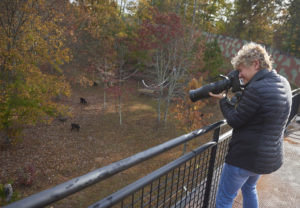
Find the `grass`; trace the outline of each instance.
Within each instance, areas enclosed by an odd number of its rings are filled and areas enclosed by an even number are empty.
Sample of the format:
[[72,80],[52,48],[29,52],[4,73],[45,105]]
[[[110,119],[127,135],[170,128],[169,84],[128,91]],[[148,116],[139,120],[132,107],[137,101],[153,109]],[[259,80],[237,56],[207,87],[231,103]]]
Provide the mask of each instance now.
[[[68,105],[73,115],[65,123],[55,120],[50,125],[40,124],[33,127],[27,127],[24,131],[24,141],[6,149],[1,149],[0,153],[1,161],[0,183],[5,183],[10,180],[17,180],[16,171],[18,167],[23,167],[25,163],[33,165],[36,170],[34,183],[30,186],[21,186],[17,184],[14,188],[24,197],[36,193],[97,169],[167,141],[185,133],[176,127],[175,122],[170,120],[164,125],[157,125],[156,100],[146,96],[140,96],[134,91],[124,99],[122,115],[123,124],[119,125],[119,116],[114,105],[112,97],[108,98],[107,108],[103,110],[103,92],[101,87],[87,88],[73,87],[73,95],[69,98],[64,98],[60,102]],[[182,155],[183,145],[131,168],[58,202],[49,207],[85,207],[123,187]],[[188,150],[192,149],[211,138],[211,134],[189,142]],[[79,132],[70,131],[70,123],[79,123],[81,128]],[[79,97],[84,97],[89,103],[85,106],[79,104]],[[131,82],[127,87],[136,88],[136,82]],[[217,106],[205,109],[214,113]],[[211,119],[208,123],[219,120],[219,115]]]

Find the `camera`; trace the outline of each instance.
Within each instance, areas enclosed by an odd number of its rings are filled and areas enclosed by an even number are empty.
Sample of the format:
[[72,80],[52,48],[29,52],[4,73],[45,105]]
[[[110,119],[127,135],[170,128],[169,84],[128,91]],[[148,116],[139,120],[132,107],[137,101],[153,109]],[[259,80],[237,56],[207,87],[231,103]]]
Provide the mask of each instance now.
[[236,70],[231,70],[233,71],[229,72],[227,76],[221,75],[220,75],[223,79],[213,83],[210,83],[201,87],[197,89],[191,90],[189,91],[189,95],[192,102],[195,102],[201,99],[207,98],[210,97],[209,92],[211,92],[215,94],[218,94],[226,90],[232,89],[230,90],[233,92],[243,91],[242,90],[243,87],[241,81],[238,76],[239,72]]

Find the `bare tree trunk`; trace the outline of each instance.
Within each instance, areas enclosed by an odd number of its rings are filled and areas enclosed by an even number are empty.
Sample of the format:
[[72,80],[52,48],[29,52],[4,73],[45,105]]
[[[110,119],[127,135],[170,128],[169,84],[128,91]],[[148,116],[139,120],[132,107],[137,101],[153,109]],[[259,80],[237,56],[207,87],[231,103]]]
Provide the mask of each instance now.
[[164,115],[164,122],[168,121],[167,120],[168,111],[170,103],[170,99],[168,96],[166,103],[166,105]]
[[164,122],[166,122],[171,99],[173,96],[176,88],[178,84],[178,80],[184,75],[184,70],[186,70],[182,67],[182,63],[183,61],[181,56],[182,55],[178,53],[178,44],[180,44],[179,40],[178,42],[177,40],[171,48],[169,53],[172,54],[172,62],[173,66],[172,70],[169,75],[169,83],[168,92],[166,100],[166,106],[164,114]]
[[107,70],[106,71],[107,67],[107,64],[106,59],[105,57],[104,64],[104,77],[103,77],[104,79],[103,86],[104,84],[103,88],[104,86],[103,101],[103,108],[105,111],[106,107],[106,90],[108,86],[107,85],[107,79],[106,75],[107,76],[106,74]]
[[185,22],[186,15],[187,5],[187,0],[185,0],[184,3],[183,7],[184,5],[184,11],[183,22]]
[[119,16],[121,16],[125,13],[124,12],[126,5],[126,0],[121,0],[119,6],[120,4]]
[[198,0],[194,0],[194,4],[193,13],[192,24],[192,28],[193,28],[195,20],[196,13],[197,1]]
[[[103,98],[104,102],[103,100],[104,104],[103,102],[103,108],[105,111],[106,107],[106,86],[104,86],[105,90],[104,88]],[[106,85],[106,83],[103,84]]]
[[119,99],[118,98],[119,105],[119,122],[121,126],[122,124],[122,104],[121,106],[122,102],[121,103],[122,99],[122,95],[121,91],[122,87],[122,71],[124,63],[123,58],[123,57],[122,55],[121,65],[119,69],[119,88],[118,90],[119,96],[118,95]]
[[119,122],[121,126],[122,124],[122,112],[121,99],[121,95],[119,95]]
[[164,115],[164,122],[168,121],[167,120],[168,112],[172,96],[173,96],[175,88],[177,84],[177,80],[178,78],[173,75],[171,75],[170,79],[169,83],[170,82],[168,90],[168,94],[166,100],[166,105]]
[[166,52],[166,51],[162,49],[156,53],[156,61],[155,66],[156,70],[157,80],[156,79],[159,88],[158,103],[157,109],[158,117],[158,123],[160,123],[161,119],[160,120],[161,114],[161,106],[163,99],[163,94],[164,86],[163,84],[166,80],[168,75],[168,71],[171,63],[171,55],[167,53]]
[[161,96],[159,92],[158,100],[157,113],[158,115],[157,120],[158,118],[158,123],[160,123],[160,119],[161,107]]
[[191,42],[189,44],[193,43],[192,42],[193,37],[194,33],[194,26],[196,14],[197,0],[194,0],[193,16],[192,20],[191,31],[190,38],[189,42]]

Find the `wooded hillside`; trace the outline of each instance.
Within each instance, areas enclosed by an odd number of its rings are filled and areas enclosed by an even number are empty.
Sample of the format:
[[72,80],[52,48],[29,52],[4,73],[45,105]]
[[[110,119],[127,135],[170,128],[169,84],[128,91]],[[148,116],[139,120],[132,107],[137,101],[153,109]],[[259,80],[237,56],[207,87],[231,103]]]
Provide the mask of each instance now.
[[[250,1],[242,0],[230,1],[218,0],[214,1],[182,0],[170,1],[142,0],[138,1],[90,0],[65,1],[53,0],[48,1],[42,0],[14,1],[4,0],[0,3],[1,12],[0,17],[0,55],[1,59],[0,84],[1,89],[0,100],[0,128],[5,134],[4,138],[8,141],[18,137],[24,124],[35,124],[39,122],[50,122],[55,117],[68,114],[67,109],[55,102],[54,98],[70,95],[70,86],[76,84],[84,86],[98,84],[105,88],[104,99],[107,93],[112,93],[118,97],[120,118],[122,124],[121,112],[122,92],[122,83],[134,75],[140,75],[148,88],[157,92],[158,104],[157,102],[158,121],[166,121],[171,99],[182,96],[185,88],[192,77],[201,77],[205,80],[216,76],[221,71],[228,71],[231,67],[223,61],[217,45],[208,45],[202,36],[203,31],[225,35],[275,46],[282,50],[299,57],[300,53],[299,24],[299,0],[283,1]],[[164,110],[161,109],[161,104],[165,106]]]
[[[126,103],[132,94],[148,94],[155,107],[155,119],[157,127],[163,126],[171,119],[176,120],[177,128],[185,132],[202,127],[212,114],[204,112],[203,108],[209,103],[206,99],[193,103],[189,100],[188,91],[218,79],[219,73],[226,74],[232,69],[228,59],[224,58],[216,41],[207,42],[203,32],[218,34],[260,43],[276,48],[287,54],[300,58],[300,0],[279,1],[215,0],[141,0],[135,1],[121,0],[31,0],[0,0],[0,145],[5,151],[29,136],[21,134],[36,126],[58,122],[63,123],[77,117],[82,109],[89,108],[90,100],[97,100],[97,109],[103,113],[111,112],[112,107],[117,113],[115,117],[119,126],[128,124],[123,116]],[[76,92],[93,87],[93,93],[101,92],[101,99],[97,96],[71,95]],[[73,122],[71,127],[74,134],[81,131],[79,123]],[[74,110],[74,103],[81,105]],[[133,88],[127,87],[129,82]],[[95,87],[102,90],[95,91]],[[7,182],[0,181],[1,185]]]

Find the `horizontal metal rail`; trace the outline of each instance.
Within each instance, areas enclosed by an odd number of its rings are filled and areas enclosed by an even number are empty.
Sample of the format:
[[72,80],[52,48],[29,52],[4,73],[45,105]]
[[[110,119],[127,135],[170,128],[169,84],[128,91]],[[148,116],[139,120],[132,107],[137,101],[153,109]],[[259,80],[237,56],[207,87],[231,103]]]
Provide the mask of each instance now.
[[118,173],[142,162],[153,157],[169,150],[184,143],[189,141],[210,131],[220,127],[226,125],[226,120],[222,120],[220,121],[200,129],[196,130],[184,135],[178,137],[156,146],[141,152],[122,160],[118,161],[106,166],[90,172],[86,174],[72,179],[66,182],[38,193],[32,195],[20,200],[10,204],[3,208],[28,208],[43,207],[52,203],[60,200],[79,191],[88,187],[94,184],[104,180]]
[[[169,170],[173,171],[172,178],[170,181],[173,181],[175,167],[179,162],[183,163],[190,158],[189,163],[193,160],[196,160],[196,154],[207,149],[211,149],[210,155],[206,159],[210,159],[209,165],[202,168],[201,178],[203,173],[208,174],[205,189],[205,194],[201,193],[201,200],[198,196],[197,201],[196,207],[210,207],[215,205],[209,203],[211,202],[215,196],[217,181],[220,174],[220,170],[219,166],[223,163],[224,156],[226,151],[225,147],[221,146],[221,154],[217,147],[220,141],[227,138],[231,135],[231,131],[228,132],[220,136],[216,132],[220,130],[220,127],[227,124],[226,119],[213,124],[178,137],[129,157],[93,171],[81,176],[72,179],[68,181],[10,204],[3,208],[12,208],[16,207],[21,208],[43,207],[66,197],[114,175],[131,167],[169,150],[215,129],[214,141],[210,142],[183,156],[143,178],[125,188],[118,191],[110,196],[105,198],[94,204],[90,207],[107,207],[123,199],[124,197],[132,195],[132,200],[134,203],[134,192],[141,188],[143,192],[144,190],[143,186],[147,185],[147,183],[151,183],[151,190],[152,188],[152,184],[151,180],[161,177]],[[299,113],[300,93],[300,89],[292,90],[293,98],[292,108],[288,123]],[[190,190],[191,195],[182,196],[181,200],[185,200],[184,204],[193,197],[200,194],[194,194],[204,190],[197,190],[193,188],[194,172],[192,176],[188,173],[188,182],[192,177],[192,190]],[[168,202],[171,206],[172,199],[173,183],[168,190],[164,188],[164,192],[170,191],[170,197]],[[165,199],[161,200],[159,190],[157,187],[158,194],[157,202],[161,201],[166,202]],[[179,183],[183,183],[185,179],[185,172],[182,181],[177,182],[177,188]],[[150,201],[145,203],[151,204],[151,192],[149,192]],[[166,175],[165,187],[169,180]],[[177,195],[180,191],[176,193],[175,200],[178,200]],[[143,204],[145,200],[140,200],[141,204]],[[198,182],[195,187],[199,187],[199,181]],[[177,174],[180,175],[180,167]],[[194,161],[194,170],[195,168],[196,161]],[[192,169],[190,165],[188,172]],[[177,202],[175,201],[175,207],[177,207]],[[180,184],[182,189],[184,184]],[[184,173],[187,168],[184,167]],[[181,189],[181,196],[183,192]],[[179,206],[181,208],[181,201]],[[200,187],[202,187],[201,182]]]
[[[177,159],[162,167],[142,178],[123,188],[112,194],[89,206],[89,208],[106,208],[111,206],[117,203],[121,200],[137,191],[138,190],[144,187],[153,181],[164,175],[180,165],[181,164],[202,153],[209,148],[214,146],[218,143],[212,141],[203,145],[188,153]],[[232,130],[230,130],[219,137],[219,143],[223,142],[224,140],[229,138],[232,134]]]
[[287,125],[296,117],[299,112],[300,104],[300,88],[293,90],[292,93],[292,105],[291,110],[287,124]]
[[194,155],[204,151],[208,148],[217,144],[214,142],[210,142],[203,145],[192,152],[190,152],[159,169],[153,172],[141,179],[136,181],[133,183],[123,188],[111,195],[97,202],[90,206],[88,207],[91,208],[104,208],[109,207],[118,202],[125,197],[135,192],[151,182],[156,179],[168,172],[176,167],[180,164],[190,159],[195,156]]

